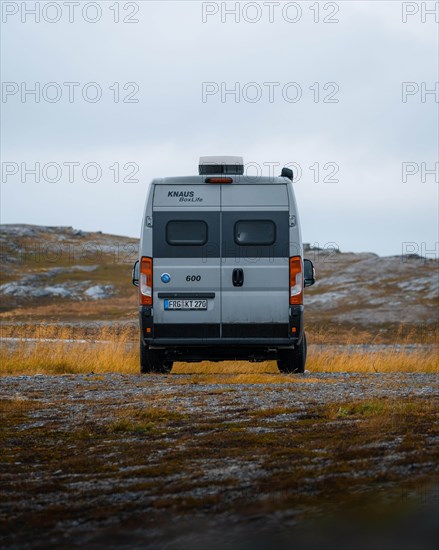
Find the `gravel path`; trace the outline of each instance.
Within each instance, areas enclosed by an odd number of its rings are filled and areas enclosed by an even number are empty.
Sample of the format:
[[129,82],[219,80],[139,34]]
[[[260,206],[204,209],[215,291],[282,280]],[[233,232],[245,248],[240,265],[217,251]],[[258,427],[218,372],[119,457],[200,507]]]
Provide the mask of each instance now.
[[[0,382],[1,419],[0,504],[0,547],[5,548],[74,548],[78,547],[185,548],[352,548],[354,535],[356,548],[372,548],[384,539],[388,548],[425,548],[434,548],[437,542],[439,432],[437,425],[439,391],[437,374],[315,374],[275,377],[282,382],[252,383],[251,375],[85,375],[1,377]],[[377,517],[387,514],[388,522],[377,528]],[[352,511],[362,509],[361,520]],[[349,535],[353,524],[359,529]],[[327,518],[333,519],[329,530]]]

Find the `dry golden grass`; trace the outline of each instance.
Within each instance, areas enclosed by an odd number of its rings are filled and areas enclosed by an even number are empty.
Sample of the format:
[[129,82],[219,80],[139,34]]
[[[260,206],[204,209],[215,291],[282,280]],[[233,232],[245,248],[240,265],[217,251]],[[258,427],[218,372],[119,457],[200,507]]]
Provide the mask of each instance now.
[[47,303],[41,302],[13,307],[5,311],[0,311],[0,320],[14,322],[20,320],[26,320],[29,324],[33,321],[42,322],[46,319],[67,321],[68,322],[73,320],[84,321],[107,319],[116,320],[131,320],[135,321],[137,317],[137,297],[134,293],[132,296],[115,296],[110,300],[87,301],[81,302],[69,301],[68,304],[61,307],[59,303],[53,303],[53,299]]
[[332,351],[319,351],[315,353],[310,352],[307,361],[307,369],[313,372],[327,372],[331,373],[340,372],[350,372],[373,373],[381,372],[385,373],[390,372],[420,372],[439,373],[439,367],[438,348],[422,349],[415,351],[408,352],[398,351],[396,349],[384,350],[381,352],[360,352],[350,353],[347,351],[342,352]]
[[333,323],[313,322],[308,319],[307,324],[307,333],[309,341],[315,344],[344,344],[348,345],[363,344],[385,344],[389,345],[398,344],[404,345],[409,344],[439,344],[439,323],[419,324],[414,324],[410,325],[403,323],[398,324],[390,323],[385,323],[377,325],[371,325],[367,327],[359,325],[353,325],[349,323]]
[[[347,351],[336,351],[332,350],[324,351],[313,350],[311,346],[308,353],[306,368],[310,373],[318,373],[357,372],[366,373],[389,372],[422,372],[439,373],[439,357],[437,348],[406,353],[394,350],[385,350],[381,352],[361,352],[351,353]],[[176,374],[237,374],[244,380],[245,375],[263,375],[268,379],[268,375],[278,374],[279,381],[291,381],[285,380],[285,376],[280,375],[275,362],[271,361],[256,363],[225,361],[220,363],[203,362],[194,364],[180,363],[175,363],[172,372]],[[263,383],[256,380],[249,383]]]
[[[32,327],[27,326],[2,329],[0,375],[39,374],[118,373],[139,373],[137,330],[132,327],[117,325],[110,327],[101,327],[97,325],[87,327],[87,331],[73,327],[61,327],[54,325]],[[437,346],[431,344],[414,351],[403,352],[394,347],[390,347],[380,352],[362,352],[332,349],[314,349],[310,344],[306,369],[313,373],[358,372],[365,373],[388,372],[424,372],[435,373],[439,372],[439,359]],[[312,382],[312,379],[280,374],[274,361],[269,362],[253,363],[241,361],[227,361],[216,363],[207,362],[195,363],[175,363],[172,374],[193,374],[188,383],[204,382],[209,383],[234,383],[239,384],[282,383],[302,380]],[[404,334],[400,334],[399,343],[406,343]],[[11,337],[18,339],[13,342],[7,339]]]
[[[37,374],[74,374],[95,372],[96,373],[114,372],[121,373],[138,373],[138,349],[132,345],[131,337],[133,332],[129,329],[121,329],[116,335],[114,330],[110,328],[98,328],[91,334],[77,334],[77,339],[72,339],[72,327],[60,327],[49,326],[45,329],[40,326],[34,333],[18,329],[14,336],[19,339],[15,342],[5,341],[0,342],[1,361],[0,375]],[[35,341],[28,341],[27,338],[36,338]]]

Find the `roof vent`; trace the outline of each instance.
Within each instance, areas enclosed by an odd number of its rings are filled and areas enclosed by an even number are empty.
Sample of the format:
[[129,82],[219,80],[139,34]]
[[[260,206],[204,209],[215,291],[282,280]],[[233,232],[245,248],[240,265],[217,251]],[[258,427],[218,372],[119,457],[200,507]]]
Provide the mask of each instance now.
[[244,174],[244,168],[243,157],[239,156],[205,156],[199,158],[199,175],[225,174],[242,175]]

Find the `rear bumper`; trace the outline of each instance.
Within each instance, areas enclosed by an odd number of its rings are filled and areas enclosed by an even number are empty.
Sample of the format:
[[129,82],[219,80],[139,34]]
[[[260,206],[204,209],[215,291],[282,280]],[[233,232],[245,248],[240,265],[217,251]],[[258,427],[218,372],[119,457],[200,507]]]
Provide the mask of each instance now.
[[295,306],[290,306],[288,323],[242,324],[201,324],[195,325],[183,324],[154,324],[153,308],[146,306],[139,306],[139,319],[141,335],[144,344],[155,347],[167,347],[178,348],[188,346],[213,346],[217,347],[230,346],[286,347],[292,347],[300,343],[304,331],[303,324],[304,308],[302,304]]
[[190,339],[186,338],[182,339],[172,338],[173,339],[159,338],[144,341],[152,347],[172,347],[197,346],[201,347],[214,346],[218,347],[225,346],[250,346],[269,347],[273,346],[290,347],[298,342],[297,338],[274,339],[248,338],[226,338],[210,339],[194,338]]

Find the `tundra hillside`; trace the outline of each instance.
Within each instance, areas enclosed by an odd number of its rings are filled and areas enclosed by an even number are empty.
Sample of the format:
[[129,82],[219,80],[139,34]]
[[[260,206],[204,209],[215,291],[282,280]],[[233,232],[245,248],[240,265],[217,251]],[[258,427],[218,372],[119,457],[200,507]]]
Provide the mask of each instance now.
[[[131,284],[131,268],[138,255],[138,239],[105,234],[85,232],[67,227],[46,227],[26,225],[0,225],[0,319],[3,324],[27,321],[82,322],[97,320],[117,321],[135,325],[137,321],[137,291]],[[318,283],[305,291],[307,330],[315,343],[339,342],[342,334],[348,342],[394,342],[397,334],[405,338],[410,334],[413,341],[433,340],[439,324],[439,260],[427,259],[415,255],[380,257],[372,253],[343,253],[333,246],[321,248],[304,245],[304,255],[315,263]]]

